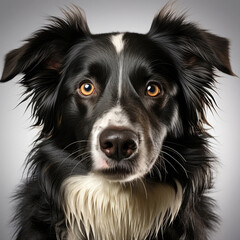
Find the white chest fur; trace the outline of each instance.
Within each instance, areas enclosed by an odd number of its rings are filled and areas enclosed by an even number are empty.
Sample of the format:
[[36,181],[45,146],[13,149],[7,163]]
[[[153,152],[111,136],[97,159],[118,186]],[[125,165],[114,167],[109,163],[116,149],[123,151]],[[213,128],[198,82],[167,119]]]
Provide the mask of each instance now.
[[125,240],[144,239],[150,234],[154,234],[174,219],[179,210],[182,200],[182,189],[179,183],[176,181],[177,191],[170,185],[157,183],[149,183],[141,180],[131,183],[123,184],[110,182],[102,177],[91,174],[87,176],[74,176],[65,180],[62,186],[61,190],[64,198],[63,207],[65,214],[68,231],[68,240],[78,240],[82,239],[84,234],[86,239],[103,240],[111,240],[118,239]]

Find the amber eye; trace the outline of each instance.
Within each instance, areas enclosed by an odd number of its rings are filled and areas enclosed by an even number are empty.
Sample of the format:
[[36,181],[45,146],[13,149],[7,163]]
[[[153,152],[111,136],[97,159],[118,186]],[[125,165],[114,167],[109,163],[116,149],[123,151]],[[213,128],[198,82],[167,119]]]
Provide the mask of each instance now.
[[89,82],[84,82],[86,83],[81,84],[79,90],[81,94],[85,96],[89,96],[93,94],[95,90],[95,88],[93,84]]
[[151,97],[157,97],[160,93],[161,92],[159,86],[157,84],[151,83],[149,85],[148,83],[146,90],[146,94]]

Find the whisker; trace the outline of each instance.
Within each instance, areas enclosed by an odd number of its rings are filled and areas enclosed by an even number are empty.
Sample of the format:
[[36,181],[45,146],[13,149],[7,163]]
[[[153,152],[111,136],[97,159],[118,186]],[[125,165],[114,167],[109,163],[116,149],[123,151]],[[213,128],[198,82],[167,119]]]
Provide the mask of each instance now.
[[66,146],[65,146],[63,150],[65,150],[69,147],[75,144],[80,143],[87,143],[90,141],[88,140],[77,140],[79,141],[75,141],[71,143]]
[[173,152],[177,155],[185,162],[187,162],[185,158],[184,158],[182,154],[181,154],[176,150],[175,149],[165,145],[161,146],[164,148],[166,148]]
[[77,168],[78,165],[79,167],[79,164],[88,159],[89,157],[90,159],[90,152],[85,152],[85,153],[80,155],[75,158],[76,159],[78,157],[80,157],[86,154],[87,156],[83,158],[79,161],[78,161],[74,167],[73,168],[71,172],[72,175],[73,171]]
[[[160,169],[163,169],[165,173],[165,177],[168,173],[168,171],[167,170],[165,161],[157,161],[156,164],[157,171],[159,175],[160,176],[162,181],[163,181],[162,177],[162,173],[161,173]],[[158,167],[159,165],[159,169]]]
[[[74,158],[71,160],[74,161],[78,158],[80,158],[85,155],[88,154],[89,154],[89,157],[91,152],[92,151],[88,151],[84,152],[78,155]],[[82,160],[81,158],[80,162]]]
[[[187,177],[188,177],[188,174],[184,166],[175,158],[170,154],[164,151],[160,151],[165,154],[175,161],[184,171]],[[167,161],[174,169],[175,170],[176,170],[172,164],[171,165],[170,161],[165,158],[162,156],[164,159],[165,160],[167,160]]]
[[63,159],[58,167],[58,168],[62,166],[65,161],[75,154],[81,151],[79,148],[78,150],[71,153],[65,158]]
[[177,173],[179,173],[169,160],[167,159],[163,156],[161,156],[165,162],[166,161]]
[[155,166],[155,168],[161,181],[163,181],[163,179],[162,174],[160,170],[162,168],[167,175],[167,171],[166,167],[165,162],[161,162],[163,163],[163,165],[159,162],[157,162]]

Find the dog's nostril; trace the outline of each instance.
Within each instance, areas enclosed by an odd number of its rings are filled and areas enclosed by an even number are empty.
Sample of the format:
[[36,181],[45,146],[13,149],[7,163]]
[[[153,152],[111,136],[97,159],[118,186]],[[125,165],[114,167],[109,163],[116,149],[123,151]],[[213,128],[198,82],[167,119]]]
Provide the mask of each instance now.
[[124,143],[123,143],[122,147],[122,151],[123,155],[128,156],[129,156],[136,150],[137,146],[135,141],[133,140],[129,140],[127,141]]
[[100,146],[103,153],[109,158],[119,161],[123,159],[129,158],[131,156],[137,151],[137,144],[138,138],[136,134],[133,131],[124,129],[123,130],[117,129],[106,129],[101,133],[100,138]]
[[113,148],[113,144],[112,143],[108,141],[109,142],[103,142],[101,146],[103,149],[108,149]]

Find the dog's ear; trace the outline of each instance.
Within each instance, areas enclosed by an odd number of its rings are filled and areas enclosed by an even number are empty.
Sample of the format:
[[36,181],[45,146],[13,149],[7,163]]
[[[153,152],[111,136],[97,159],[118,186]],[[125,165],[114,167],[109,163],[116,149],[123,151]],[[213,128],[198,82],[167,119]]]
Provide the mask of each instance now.
[[203,36],[203,42],[205,39],[207,45],[209,49],[209,53],[207,50],[206,55],[206,60],[210,62],[219,70],[225,73],[230,75],[235,76],[235,75],[232,71],[230,63],[229,52],[229,43],[228,39],[221,37],[215,35],[205,31],[201,31],[201,32]]
[[217,69],[229,75],[234,75],[231,68],[229,57],[229,42],[227,39],[217,36],[199,28],[195,24],[186,22],[184,15],[178,16],[166,6],[154,19],[148,35],[152,39],[160,46],[165,48],[172,57],[178,72],[178,77],[185,101],[187,112],[187,116],[186,118],[189,123],[191,128],[203,129],[203,123],[208,124],[205,116],[206,106],[210,108],[214,108],[215,102],[211,92],[213,90],[215,82],[214,77],[214,69]]
[[170,52],[177,54],[177,58],[185,57],[185,62],[187,67],[192,65],[200,59],[210,64],[214,67],[223,72],[230,75],[235,75],[232,71],[229,59],[229,41],[225,38],[217,36],[199,28],[195,24],[186,22],[184,15],[177,16],[169,7],[167,4],[155,17],[153,21],[149,32],[148,33],[149,36],[168,47]]
[[0,82],[5,82],[10,80],[20,73],[24,74],[21,84],[26,87],[25,96],[26,96],[25,100],[31,97],[32,113],[36,120],[35,125],[43,125],[43,134],[50,135],[57,121],[56,116],[56,111],[55,107],[57,99],[57,93],[60,82],[63,65],[65,58],[67,54],[75,43],[83,41],[91,35],[82,10],[74,6],[72,9],[64,10],[65,18],[63,19],[55,17],[50,18],[51,24],[33,34],[33,36],[27,40],[25,44],[21,47],[12,51],[6,55],[4,68]]
[[89,36],[90,32],[88,27],[84,13],[82,10],[74,6],[74,7],[66,10],[62,10],[65,16],[65,20],[57,17],[51,17],[50,20],[52,23],[41,30],[37,31],[32,37],[26,40],[26,44],[19,48],[12,51],[7,54],[5,60],[5,64],[2,75],[1,82],[5,82],[10,80],[18,74],[21,73],[26,74],[34,70],[39,67],[46,69],[60,71],[62,63],[67,52],[75,42]]

